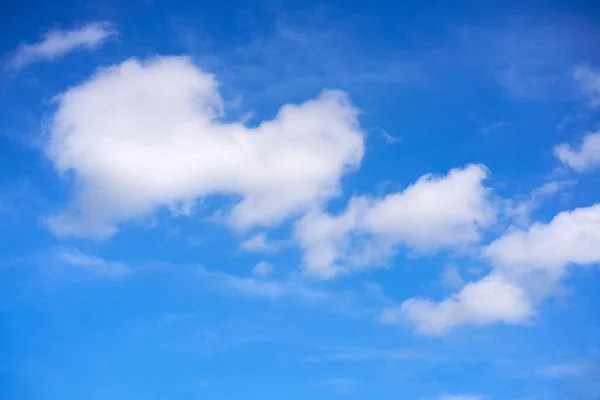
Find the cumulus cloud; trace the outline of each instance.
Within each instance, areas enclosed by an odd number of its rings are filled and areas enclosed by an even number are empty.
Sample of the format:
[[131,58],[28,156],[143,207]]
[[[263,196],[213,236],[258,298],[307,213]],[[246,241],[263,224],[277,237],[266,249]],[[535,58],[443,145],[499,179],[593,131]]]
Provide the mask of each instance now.
[[238,122],[226,123],[221,120],[223,102],[214,76],[199,69],[187,57],[160,57],[144,62],[132,59],[112,67],[102,69],[80,85],[71,88],[57,97],[58,108],[50,123],[46,153],[60,173],[73,175],[75,192],[71,207],[47,220],[49,227],[58,235],[109,236],[117,232],[117,224],[125,220],[150,214],[158,207],[175,205],[213,194],[229,195],[238,201],[226,215],[232,226],[242,229],[257,225],[273,225],[288,217],[318,205],[339,193],[339,181],[343,174],[359,166],[364,152],[364,138],[357,119],[358,110],[350,104],[346,94],[339,91],[324,91],[317,98],[298,105],[289,104],[282,107],[274,119],[249,128]]
[[516,230],[510,231],[489,245],[483,250],[483,254],[498,268],[517,276],[523,275],[533,271],[541,271],[557,277],[563,276],[566,266],[573,264],[578,265],[586,265],[600,262],[600,203],[592,206],[559,213],[547,224],[541,223],[535,223],[527,230]]
[[532,315],[533,311],[526,294],[520,287],[509,281],[499,274],[492,274],[479,281],[470,283],[463,287],[458,293],[447,299],[438,303],[425,299],[414,298],[406,300],[399,309],[385,309],[381,316],[382,323],[397,323],[404,319],[415,324],[417,332],[428,335],[435,335],[444,334],[456,325],[484,325],[494,322],[519,323],[525,321]]
[[40,61],[51,61],[61,57],[70,52],[81,49],[93,49],[99,46],[109,38],[118,35],[112,24],[105,22],[97,22],[85,25],[77,29],[69,30],[53,30],[44,35],[43,39],[39,42],[21,44],[14,53],[8,62],[8,66],[13,69],[19,69],[24,67],[29,64]]
[[490,198],[491,192],[483,184],[489,173],[483,165],[469,165],[463,168],[454,169],[444,176],[426,175],[402,191],[379,198],[355,197],[351,199],[346,210],[337,216],[318,211],[310,212],[296,224],[295,235],[304,250],[304,263],[307,270],[317,276],[331,277],[353,266],[367,265],[381,260],[396,246],[401,244],[419,252],[436,251],[476,243],[480,240],[482,229],[494,223],[497,211]]
[[559,160],[573,169],[578,172],[585,172],[600,167],[600,132],[587,134],[583,139],[579,149],[573,149],[569,144],[560,144],[555,149],[555,155]]
[[495,211],[489,200],[490,191],[481,184],[488,176],[487,169],[481,165],[469,165],[464,168],[453,169],[444,177],[427,174],[401,192],[388,195],[373,204],[364,217],[365,230],[405,243],[409,246],[421,250],[428,250],[433,248],[450,247],[467,243],[477,242],[480,238],[480,229],[493,223],[495,216]]
[[583,91],[589,98],[589,103],[591,107],[596,107],[600,106],[600,71],[585,66],[581,66],[576,68],[574,72],[574,76]]
[[481,325],[501,322],[513,324],[527,322],[534,313],[536,305],[551,294],[557,283],[567,274],[569,266],[574,265],[582,266],[600,263],[600,203],[592,206],[559,213],[548,223],[535,223],[525,230],[511,230],[482,249],[482,256],[490,262],[494,268],[490,274],[479,281],[469,283],[458,292],[449,298],[440,302],[416,298],[406,300],[400,308],[385,310],[381,317],[382,321],[388,323],[413,322],[418,332],[425,334],[443,334],[455,326],[471,324]]

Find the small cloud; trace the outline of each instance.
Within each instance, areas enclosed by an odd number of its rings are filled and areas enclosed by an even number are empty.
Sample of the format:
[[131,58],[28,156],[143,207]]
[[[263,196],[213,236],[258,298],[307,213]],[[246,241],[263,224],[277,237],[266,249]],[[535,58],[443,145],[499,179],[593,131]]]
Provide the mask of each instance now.
[[436,336],[445,334],[455,327],[463,325],[486,325],[500,322],[518,324],[526,322],[534,312],[533,307],[529,300],[527,293],[519,286],[498,273],[493,273],[477,281],[470,282],[457,292],[440,302],[416,297],[405,300],[400,307],[396,307],[384,309],[380,316],[380,322],[388,324],[399,324],[403,322],[409,322],[415,325],[418,334]]
[[402,139],[401,137],[397,137],[390,134],[386,131],[382,129],[381,131],[381,135],[386,143],[389,144],[401,143]]
[[483,126],[480,131],[483,134],[487,134],[500,128],[506,125],[506,123],[504,120],[500,120],[495,122],[488,125]]
[[578,149],[574,148],[570,145],[565,143],[556,146],[554,150],[555,156],[564,164],[568,166],[577,172],[581,173],[590,171],[595,169],[600,168],[600,131],[594,133],[590,133],[584,136]]
[[465,283],[457,267],[452,265],[446,265],[443,270],[440,279],[442,285],[446,288],[453,289],[457,289],[465,285]]
[[118,35],[112,24],[105,22],[93,22],[73,30],[62,30],[58,29],[46,33],[41,41],[36,43],[25,43],[20,45],[14,53],[8,63],[8,67],[13,70],[20,69],[32,63],[40,61],[51,61],[61,57],[72,51],[82,49],[92,49],[96,48],[109,38]]
[[276,244],[268,240],[265,233],[260,233],[243,242],[240,246],[241,249],[249,252],[264,253],[275,253],[278,249]]
[[267,262],[263,261],[262,261],[255,265],[255,266],[253,270],[253,274],[256,276],[263,277],[270,275],[273,270],[273,265]]
[[82,252],[75,248],[64,248],[54,250],[54,255],[56,261],[68,266],[82,270],[98,276],[114,278],[121,277],[130,273],[130,269],[126,264],[119,261],[110,261],[97,256],[89,255]]

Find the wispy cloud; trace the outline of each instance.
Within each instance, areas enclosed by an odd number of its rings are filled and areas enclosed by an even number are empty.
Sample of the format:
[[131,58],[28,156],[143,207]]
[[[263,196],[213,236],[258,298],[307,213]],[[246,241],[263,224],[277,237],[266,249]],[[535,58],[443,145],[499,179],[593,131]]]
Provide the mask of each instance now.
[[509,94],[514,98],[522,100],[539,100],[571,97],[574,93],[572,74],[573,67],[586,62],[600,41],[600,33],[598,29],[581,21],[574,21],[566,17],[558,21],[547,22],[543,18],[522,16],[505,21],[499,29],[466,28],[461,31],[467,53],[462,55],[474,61],[481,67],[487,68],[492,78]]
[[482,127],[480,131],[483,134],[487,134],[491,132],[501,128],[506,125],[506,124],[505,120],[501,119],[501,120],[491,123]]
[[514,199],[508,199],[504,201],[504,214],[511,222],[519,226],[525,226],[529,224],[532,212],[542,205],[543,201],[547,200],[561,192],[564,192],[578,182],[574,180],[551,180],[538,187],[534,188],[528,195],[519,197]]
[[400,84],[421,84],[426,80],[420,64],[407,59],[406,55],[391,51],[384,52],[367,45],[349,29],[357,22],[352,20],[328,20],[327,24],[319,23],[318,15],[306,15],[307,25],[279,19],[273,26],[232,48],[224,50],[211,40],[209,34],[198,27],[203,24],[196,19],[180,18],[172,21],[173,28],[186,51],[198,56],[201,64],[213,71],[218,71],[224,85],[230,85],[251,94],[244,97],[244,105],[250,107],[279,100],[324,87],[341,87],[349,89],[365,90],[365,86],[375,87],[387,87]]
[[331,348],[331,351],[317,354],[313,354],[305,357],[304,361],[314,363],[345,362],[382,361],[413,358],[417,356],[416,352],[410,349],[400,348],[395,349],[391,348],[348,347]]
[[301,274],[293,274],[287,279],[280,280],[270,279],[264,276],[236,276],[220,270],[211,269],[201,266],[192,266],[191,268],[205,287],[216,292],[231,296],[264,300],[271,302],[282,301],[290,301],[310,306],[315,306],[349,317],[375,318],[383,305],[390,305],[389,300],[381,293],[368,285],[353,291],[347,291],[325,283],[304,279]]
[[109,38],[117,35],[117,32],[113,25],[107,22],[90,23],[79,28],[71,30],[63,30],[59,29],[53,30],[45,34],[41,41],[34,43],[22,43],[16,50],[8,62],[8,67],[13,70],[22,68],[32,63],[42,61],[51,61],[61,57],[70,52],[81,49],[93,49],[99,46]]
[[386,144],[393,144],[402,142],[402,138],[390,134],[385,130],[381,129],[381,135]]
[[566,362],[564,363],[560,363],[548,365],[541,367],[536,370],[536,375],[545,378],[551,378],[549,379],[571,377],[575,376],[580,375],[585,371],[584,367],[582,363],[574,362]]
[[57,246],[28,256],[12,260],[10,265],[15,266],[24,266],[34,268],[44,277],[56,281],[69,281],[88,278],[119,279],[131,274],[130,266],[121,261],[105,259],[99,256],[86,253],[75,247],[65,247]]
[[594,69],[584,66],[580,66],[575,68],[574,77],[579,84],[582,90],[589,100],[589,105],[592,107],[596,107],[600,106],[600,69]]
[[116,278],[121,277],[130,273],[129,267],[124,263],[120,261],[111,261],[97,256],[86,254],[75,248],[71,247],[67,248],[60,248],[54,249],[50,256],[54,258],[54,261],[63,265],[88,272],[93,275],[111,278]]
[[308,287],[303,281],[298,280],[280,281],[260,279],[255,277],[243,277],[232,275],[222,271],[209,269],[199,266],[195,270],[201,280],[214,289],[228,294],[267,299],[272,300],[276,300],[284,298],[297,298],[314,301],[322,301],[330,297],[330,293]]
[[483,400],[485,399],[481,396],[477,395],[471,395],[457,394],[459,395],[453,394],[455,395],[444,395],[440,397],[440,400]]

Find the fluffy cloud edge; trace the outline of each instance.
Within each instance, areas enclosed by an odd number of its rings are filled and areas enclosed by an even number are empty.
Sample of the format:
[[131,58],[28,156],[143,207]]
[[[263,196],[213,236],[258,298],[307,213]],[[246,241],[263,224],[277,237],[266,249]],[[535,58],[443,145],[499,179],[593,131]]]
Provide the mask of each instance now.
[[304,216],[295,224],[294,235],[304,252],[304,268],[307,273],[322,278],[331,278],[354,269],[383,264],[395,251],[398,246],[404,246],[416,252],[432,253],[478,243],[481,239],[481,230],[495,223],[498,210],[492,198],[491,190],[483,185],[483,181],[488,178],[489,172],[484,165],[470,164],[462,168],[454,168],[444,175],[426,174],[403,190],[378,198],[355,196],[350,199],[345,210],[337,215],[327,213],[321,210],[313,210]]
[[572,266],[586,266],[600,263],[600,203],[589,206],[559,213],[548,223],[534,223],[526,229],[512,229],[481,249],[481,257],[492,265],[492,271],[480,280],[468,283],[460,290],[444,300],[438,302],[427,299],[411,298],[404,301],[400,307],[384,310],[380,316],[381,322],[391,324],[411,323],[418,333],[426,335],[444,335],[455,327],[467,325],[516,324],[527,324],[537,313],[537,306],[553,293],[557,283],[565,277]]

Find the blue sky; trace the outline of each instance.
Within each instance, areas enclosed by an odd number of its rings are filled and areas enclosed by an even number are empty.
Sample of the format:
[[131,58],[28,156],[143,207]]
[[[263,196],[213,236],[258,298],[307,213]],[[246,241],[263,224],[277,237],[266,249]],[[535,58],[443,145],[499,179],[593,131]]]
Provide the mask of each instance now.
[[0,398],[23,400],[350,399],[473,400],[596,399],[600,393],[600,274],[600,9],[591,2],[504,2],[495,6],[473,2],[206,2],[106,1],[2,4],[0,49],[0,277]]

